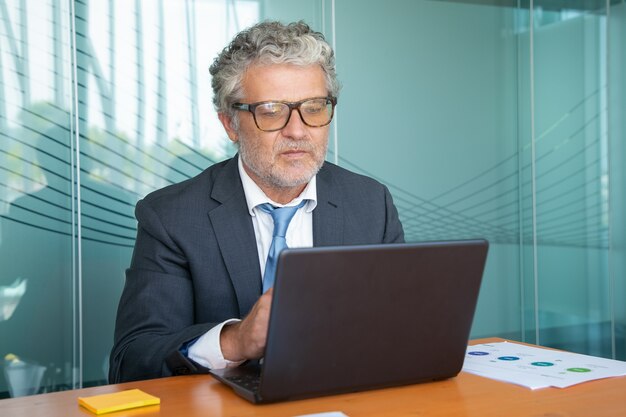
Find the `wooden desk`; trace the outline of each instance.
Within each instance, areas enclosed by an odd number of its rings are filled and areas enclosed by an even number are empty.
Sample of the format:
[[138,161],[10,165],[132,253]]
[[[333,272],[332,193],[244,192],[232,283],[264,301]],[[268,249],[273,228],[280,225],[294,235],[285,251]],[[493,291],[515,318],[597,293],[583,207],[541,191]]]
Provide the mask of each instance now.
[[[599,380],[564,389],[550,388],[534,391],[518,386],[496,381],[461,372],[456,378],[438,382],[274,404],[255,406],[238,397],[229,389],[208,375],[183,376],[90,388],[11,399],[0,400],[0,416],[5,417],[61,416],[66,417],[95,415],[77,405],[77,397],[114,392],[127,389],[138,388],[161,398],[161,405],[103,415],[112,417],[133,416],[206,416],[267,416],[280,417],[332,411],[342,411],[350,417],[363,416],[474,416],[478,417],[501,416],[585,417],[626,416],[626,377]],[[480,339],[472,343],[494,342],[502,339]]]

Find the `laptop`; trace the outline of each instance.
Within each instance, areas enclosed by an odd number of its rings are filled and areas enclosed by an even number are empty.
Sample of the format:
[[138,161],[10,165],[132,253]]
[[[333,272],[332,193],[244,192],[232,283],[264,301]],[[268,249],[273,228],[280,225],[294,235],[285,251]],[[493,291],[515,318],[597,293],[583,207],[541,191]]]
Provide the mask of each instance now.
[[236,393],[253,403],[265,403],[299,399],[439,380],[456,376],[462,367],[478,296],[488,249],[488,241],[472,240],[417,243],[285,249],[279,257],[264,359],[235,368],[210,371],[217,379],[233,388]]

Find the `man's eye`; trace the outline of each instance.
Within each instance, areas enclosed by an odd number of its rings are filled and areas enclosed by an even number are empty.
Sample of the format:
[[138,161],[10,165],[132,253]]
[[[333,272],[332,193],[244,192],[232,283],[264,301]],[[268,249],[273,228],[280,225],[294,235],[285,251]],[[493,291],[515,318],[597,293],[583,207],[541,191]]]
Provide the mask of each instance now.
[[304,108],[304,111],[309,114],[315,114],[319,113],[323,111],[325,107],[323,106],[308,106]]
[[326,100],[313,100],[305,103],[304,104],[301,108],[303,111],[309,114],[317,114],[325,111],[326,107]]
[[263,106],[257,109],[257,114],[262,117],[267,118],[271,118],[280,116],[282,113],[282,106],[276,105],[266,105],[268,106]]

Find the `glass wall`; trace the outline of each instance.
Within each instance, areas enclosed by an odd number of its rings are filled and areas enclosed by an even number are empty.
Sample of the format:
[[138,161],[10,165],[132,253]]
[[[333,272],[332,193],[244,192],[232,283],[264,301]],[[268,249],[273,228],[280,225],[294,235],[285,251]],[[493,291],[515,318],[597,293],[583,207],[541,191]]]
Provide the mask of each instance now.
[[[406,232],[406,238],[411,241],[487,237],[491,243],[490,254],[473,332],[473,336],[500,335],[517,339],[521,338],[520,255],[520,215],[518,137],[518,36],[514,33],[518,9],[495,6],[480,6],[462,3],[405,0],[389,2],[367,1],[361,9],[348,2],[336,2],[337,36],[338,71],[345,85],[338,110],[339,164],[375,176],[390,186]],[[380,29],[380,16],[392,14],[394,23]],[[367,48],[353,46],[367,43]]]
[[[262,19],[304,20],[325,33],[336,49],[338,74],[343,85],[327,159],[349,169],[366,173],[389,185],[410,241],[486,237],[492,242],[472,337],[499,336],[626,360],[626,277],[625,236],[626,198],[624,194],[626,84],[622,75],[626,66],[626,3],[617,1],[572,2],[571,8],[553,7],[554,2],[537,0],[524,7],[504,6],[497,1],[371,0],[138,0],[134,1],[8,0],[0,3],[0,354],[5,357],[0,375],[0,398],[106,383],[108,353],[112,345],[115,312],[134,243],[136,224],[133,212],[136,201],[152,190],[189,178],[235,152],[213,111],[208,66],[235,32]],[[15,372],[31,372],[35,382],[29,386],[12,384]]]
[[531,84],[533,99],[530,110],[532,117],[531,136],[524,138],[531,147],[531,166],[523,166],[532,180],[524,197],[527,202],[534,195],[534,206],[525,210],[524,235],[535,235],[536,301],[538,330],[535,338],[541,343],[604,356],[612,355],[610,278],[608,269],[609,227],[608,163],[606,11],[604,2],[597,2],[592,10],[549,10],[549,2],[536,1],[534,5],[533,18]]
[[390,185],[410,240],[433,240],[485,236],[491,241],[491,248],[472,336],[498,335],[598,355],[623,357],[623,293],[624,284],[623,167],[624,49],[624,3],[599,1],[558,3],[538,0],[519,8],[494,1],[397,1],[383,3],[371,0],[358,9],[350,2],[336,2],[336,42],[340,74],[349,74],[338,113],[338,161],[345,166],[375,176]]
[[[75,151],[76,140],[73,135],[71,57],[71,22],[68,2],[4,2],[0,4],[0,184],[0,354],[5,358],[0,385],[0,391],[17,396],[37,392],[39,384],[17,383],[28,373],[37,381],[53,390],[74,387],[79,368],[76,360],[79,335],[78,316],[75,311],[78,280],[76,250],[78,244]],[[4,378],[16,381],[9,387]]]
[[608,141],[609,173],[608,177],[609,209],[608,221],[609,227],[609,288],[611,292],[610,300],[612,323],[612,336],[615,342],[616,357],[626,361],[626,302],[625,298],[626,290],[626,116],[626,78],[624,74],[626,67],[626,48],[624,40],[626,36],[626,0],[616,4],[612,3],[607,13],[607,86]]

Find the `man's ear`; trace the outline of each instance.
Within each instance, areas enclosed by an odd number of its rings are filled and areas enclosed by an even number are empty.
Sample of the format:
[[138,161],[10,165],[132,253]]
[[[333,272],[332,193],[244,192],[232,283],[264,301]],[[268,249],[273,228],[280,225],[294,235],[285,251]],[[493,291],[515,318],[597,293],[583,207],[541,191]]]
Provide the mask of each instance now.
[[232,142],[237,143],[238,141],[238,134],[233,125],[232,121],[232,117],[231,117],[225,113],[218,113],[218,117],[224,128],[229,138]]

